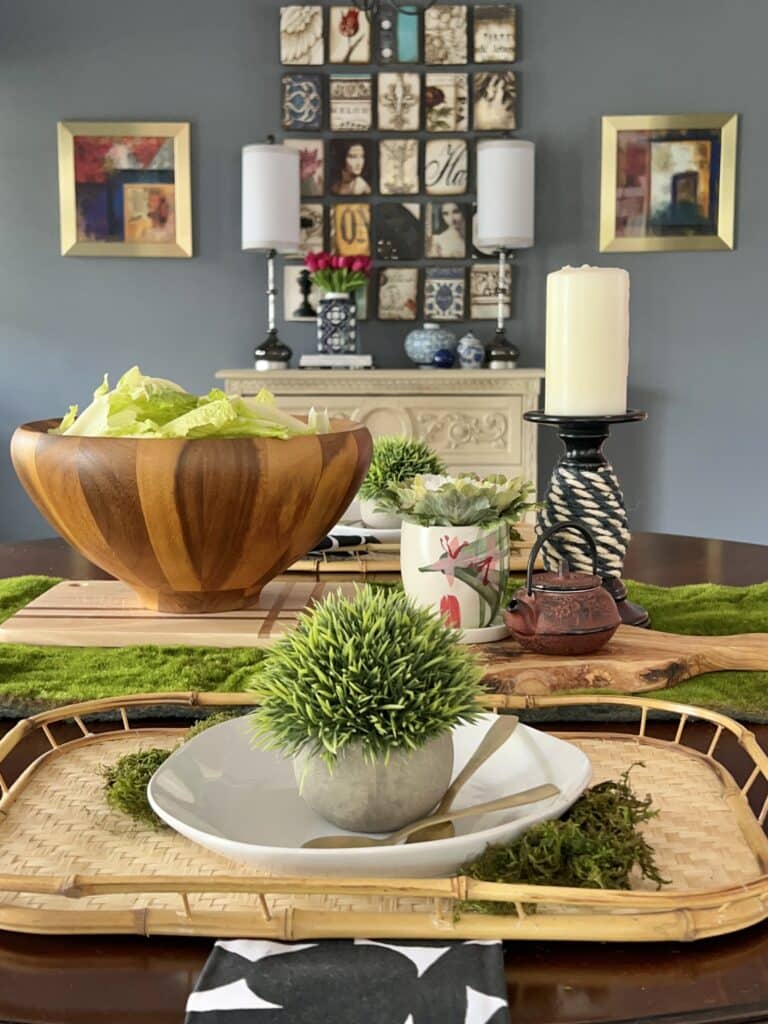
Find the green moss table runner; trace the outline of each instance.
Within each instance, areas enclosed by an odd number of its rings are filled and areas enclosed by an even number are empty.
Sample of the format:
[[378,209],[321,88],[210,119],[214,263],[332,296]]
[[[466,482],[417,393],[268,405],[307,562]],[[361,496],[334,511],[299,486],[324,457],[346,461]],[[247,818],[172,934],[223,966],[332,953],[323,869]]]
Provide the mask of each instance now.
[[[111,695],[186,690],[238,692],[247,688],[266,652],[252,648],[218,648],[141,646],[112,648],[42,647],[8,643],[0,645],[0,715],[17,717],[60,704]],[[768,583],[741,588],[704,584],[665,588],[629,582],[629,597],[649,609],[654,627],[665,632],[698,635],[768,632]],[[716,709],[746,721],[768,722],[768,672],[722,672],[703,675],[668,689],[656,691],[652,696]],[[59,581],[48,577],[25,576],[0,581],[0,622]]]

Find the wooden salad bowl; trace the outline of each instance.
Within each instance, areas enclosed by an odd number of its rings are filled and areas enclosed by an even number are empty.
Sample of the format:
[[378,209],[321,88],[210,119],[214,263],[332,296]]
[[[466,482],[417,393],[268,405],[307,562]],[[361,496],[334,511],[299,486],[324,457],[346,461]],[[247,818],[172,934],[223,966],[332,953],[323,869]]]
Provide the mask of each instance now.
[[46,519],[81,554],[134,589],[146,609],[186,613],[217,612],[256,606],[262,587],[315,545],[335,524],[358,490],[371,459],[372,439],[366,427],[348,420],[332,420],[330,433],[289,438],[169,439],[82,437],[48,434],[59,420],[38,421],[19,426],[11,441],[11,459],[22,485]]

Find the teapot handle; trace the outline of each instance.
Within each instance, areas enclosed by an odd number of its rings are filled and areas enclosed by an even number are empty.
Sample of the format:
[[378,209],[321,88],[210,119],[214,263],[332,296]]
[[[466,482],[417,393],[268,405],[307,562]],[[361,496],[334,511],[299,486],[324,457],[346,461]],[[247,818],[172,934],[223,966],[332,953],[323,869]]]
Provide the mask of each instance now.
[[574,520],[567,520],[555,524],[543,532],[537,539],[531,551],[527,568],[526,583],[527,595],[532,596],[532,578],[535,561],[541,549],[551,536],[565,529],[573,529],[581,533],[587,541],[592,555],[593,567],[593,574],[598,576],[597,565],[597,549],[595,540],[591,532],[579,522]]

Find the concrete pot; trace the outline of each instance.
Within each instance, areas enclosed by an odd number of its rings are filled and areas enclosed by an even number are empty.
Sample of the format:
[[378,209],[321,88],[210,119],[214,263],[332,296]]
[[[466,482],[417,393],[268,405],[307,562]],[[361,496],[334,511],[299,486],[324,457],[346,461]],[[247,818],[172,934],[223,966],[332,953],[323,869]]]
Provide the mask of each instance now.
[[372,529],[399,529],[402,524],[402,518],[391,513],[375,511],[377,503],[376,499],[361,499],[359,503],[360,507],[361,517],[364,525]]
[[302,752],[294,759],[294,772],[302,797],[310,807],[336,826],[354,832],[386,832],[395,830],[428,814],[442,798],[450,783],[453,766],[453,740],[450,732],[436,737],[414,751],[393,750],[386,764],[383,757],[372,762],[364,758],[359,745],[353,745],[338,759],[331,772],[321,756]]

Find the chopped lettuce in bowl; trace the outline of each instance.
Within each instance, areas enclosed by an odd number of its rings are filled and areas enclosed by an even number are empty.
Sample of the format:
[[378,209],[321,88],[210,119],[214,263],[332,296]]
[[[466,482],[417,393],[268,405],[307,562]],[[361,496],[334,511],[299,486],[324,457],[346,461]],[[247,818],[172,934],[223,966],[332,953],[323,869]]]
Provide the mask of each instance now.
[[228,395],[216,388],[200,397],[188,393],[172,381],[143,375],[137,365],[121,376],[114,389],[110,390],[107,374],[96,391],[89,406],[80,413],[77,406],[72,406],[57,428],[51,429],[50,433],[69,436],[202,439],[207,438],[268,437],[284,439],[301,435],[330,432],[329,413],[312,408],[306,422],[279,409],[273,396],[265,387],[254,397]]

